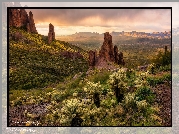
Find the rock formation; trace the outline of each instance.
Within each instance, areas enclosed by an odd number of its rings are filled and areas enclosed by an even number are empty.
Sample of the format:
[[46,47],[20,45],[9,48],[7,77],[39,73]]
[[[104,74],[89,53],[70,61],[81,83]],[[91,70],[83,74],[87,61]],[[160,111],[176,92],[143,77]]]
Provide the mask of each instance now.
[[95,66],[96,58],[96,52],[91,50],[89,52],[89,58],[88,63],[89,61],[89,66]]
[[123,57],[123,53],[121,51],[118,55],[118,60],[117,64],[124,65],[125,65],[125,63]]
[[21,25],[26,26],[28,22],[28,15],[25,9],[20,9],[20,13],[19,11],[20,15]]
[[37,32],[34,21],[32,12],[30,11],[29,13],[27,27],[27,31],[33,33],[37,33]]
[[34,21],[32,12],[30,10],[29,15],[29,17],[26,11],[24,10],[26,9],[9,9],[9,26],[19,27],[23,27],[25,29],[29,32],[33,33],[37,33],[37,32]]
[[124,65],[125,63],[123,58],[123,54],[121,51],[119,54],[118,49],[116,45],[113,48],[112,40],[112,36],[108,33],[110,32],[106,32],[105,34],[104,32],[104,41],[102,47],[101,45],[101,50],[99,52],[99,56],[97,56],[97,53],[91,50],[89,52],[89,58],[88,63],[89,61],[89,66],[104,66],[109,64],[106,62],[114,62],[119,65],[120,63],[120,65]]
[[20,13],[18,9],[10,9],[9,14],[9,26],[20,27],[22,26],[20,19]]
[[49,45],[54,39],[55,41],[55,36],[54,27],[50,22],[49,27],[48,40]]
[[101,45],[101,50],[99,52],[99,57],[102,58],[106,59],[108,61],[114,62],[114,50],[112,42],[112,36],[108,33],[110,32],[106,32],[105,34],[104,32],[104,41],[102,47]]
[[116,45],[114,47],[114,55],[115,63],[117,63],[117,65],[119,60],[118,49]]

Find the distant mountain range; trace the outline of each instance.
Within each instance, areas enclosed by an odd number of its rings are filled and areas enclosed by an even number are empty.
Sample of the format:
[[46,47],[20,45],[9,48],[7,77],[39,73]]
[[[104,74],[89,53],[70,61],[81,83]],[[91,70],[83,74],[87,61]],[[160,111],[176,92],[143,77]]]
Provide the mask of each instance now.
[[[135,32],[137,31],[127,32],[124,31],[120,32],[114,32],[114,31],[110,33],[113,36],[126,36],[146,38],[156,38],[160,39],[165,38],[171,38],[171,31],[159,32],[148,33],[142,32]],[[99,36],[103,37],[103,34],[105,33],[100,34],[96,32],[77,32],[79,33],[75,32],[77,33],[70,35],[66,35],[69,36],[83,38],[88,37]],[[63,36],[58,36],[61,37],[65,37]]]

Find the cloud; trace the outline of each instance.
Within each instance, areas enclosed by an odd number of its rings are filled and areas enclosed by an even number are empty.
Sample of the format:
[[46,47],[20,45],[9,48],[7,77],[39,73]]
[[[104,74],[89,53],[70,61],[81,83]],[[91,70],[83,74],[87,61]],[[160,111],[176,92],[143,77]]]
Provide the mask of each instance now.
[[147,23],[150,25],[154,25],[158,23],[163,24],[170,24],[171,18],[171,10],[169,9],[28,9],[32,11],[34,15],[34,19],[36,23],[49,22],[55,24],[53,25],[66,26],[82,26],[80,25],[87,26],[119,26],[124,23],[127,24],[131,25],[136,24],[143,24]]
[[96,32],[100,33],[116,31],[116,32],[123,31],[136,31],[140,32],[169,31],[171,27],[171,10],[169,9],[26,9],[29,13],[29,11],[32,11],[38,32],[47,36],[48,32],[49,23],[52,23],[55,27],[55,31],[56,35],[63,35],[72,34],[78,32]]

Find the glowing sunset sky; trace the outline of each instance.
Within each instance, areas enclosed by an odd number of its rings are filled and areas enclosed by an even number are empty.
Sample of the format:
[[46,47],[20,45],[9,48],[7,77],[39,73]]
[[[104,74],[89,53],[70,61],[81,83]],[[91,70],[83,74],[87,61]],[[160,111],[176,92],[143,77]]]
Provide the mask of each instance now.
[[73,34],[77,32],[96,32],[100,33],[109,32],[116,31],[114,32],[119,32],[123,31],[128,32],[134,31],[143,32],[159,32],[170,31],[171,29],[171,10],[169,9],[26,9],[27,12],[32,11],[38,32],[39,33],[45,35],[49,34],[48,33],[48,27],[50,22],[54,25],[55,29],[56,36],[60,35],[64,35]]

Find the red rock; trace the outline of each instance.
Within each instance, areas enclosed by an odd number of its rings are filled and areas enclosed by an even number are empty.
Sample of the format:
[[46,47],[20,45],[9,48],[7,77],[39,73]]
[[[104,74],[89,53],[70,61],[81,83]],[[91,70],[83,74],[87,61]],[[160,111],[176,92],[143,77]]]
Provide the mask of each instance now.
[[101,45],[101,50],[99,52],[99,56],[100,58],[104,58],[108,61],[114,62],[115,61],[114,56],[114,48],[112,42],[112,36],[108,33],[110,32],[106,32],[105,34],[104,32],[104,41],[102,47]]
[[118,53],[118,49],[116,45],[114,47],[114,55],[115,63],[119,64],[118,63],[119,59]]
[[119,58],[118,64],[122,65],[126,65],[125,64],[123,57],[123,53],[121,51],[118,56],[119,56],[118,60]]
[[29,13],[27,27],[27,31],[33,33],[37,33],[37,32],[34,21],[32,12],[30,11]]
[[21,27],[20,13],[18,9],[10,9],[9,14],[9,26]]
[[49,27],[48,40],[49,45],[52,41],[56,40],[55,39],[55,36],[54,27],[50,22]]
[[21,26],[26,27],[28,22],[28,15],[26,11],[24,10],[26,9],[20,9],[20,13],[19,11],[20,15]]
[[32,12],[30,10],[29,15],[29,17],[25,9],[10,9],[9,12],[9,26],[20,27],[22,27],[26,29],[28,31],[26,32],[36,33],[37,33],[37,32],[34,21]]
[[89,66],[96,66],[101,68],[101,67],[103,68],[108,66],[108,68],[111,68],[112,64],[109,62],[116,62],[114,63],[124,65],[125,63],[123,58],[123,54],[121,51],[119,54],[118,49],[116,45],[113,48],[112,40],[112,36],[108,33],[110,32],[106,32],[105,34],[104,32],[104,41],[102,47],[101,45],[101,50],[99,52],[99,56],[97,56],[97,52],[95,52],[91,50],[89,52],[89,58],[88,63],[89,61]]
[[91,50],[89,52],[89,61],[88,59],[89,66],[95,66],[96,56],[96,52],[95,52]]

